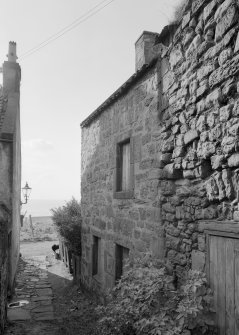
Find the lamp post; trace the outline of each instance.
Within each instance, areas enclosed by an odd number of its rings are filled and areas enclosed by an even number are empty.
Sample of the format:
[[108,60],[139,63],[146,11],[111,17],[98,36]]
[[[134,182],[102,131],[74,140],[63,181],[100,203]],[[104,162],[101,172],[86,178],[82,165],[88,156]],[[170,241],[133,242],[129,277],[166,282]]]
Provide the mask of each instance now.
[[23,196],[25,200],[23,203],[21,200],[21,205],[23,204],[27,204],[32,188],[31,189],[26,181],[26,184],[22,189]]

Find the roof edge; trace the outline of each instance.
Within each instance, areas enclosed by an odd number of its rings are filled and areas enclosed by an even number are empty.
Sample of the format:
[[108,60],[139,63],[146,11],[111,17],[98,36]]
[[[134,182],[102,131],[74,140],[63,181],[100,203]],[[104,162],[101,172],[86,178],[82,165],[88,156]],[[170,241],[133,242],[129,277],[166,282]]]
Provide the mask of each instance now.
[[118,98],[124,94],[143,74],[157,63],[158,57],[156,57],[148,64],[144,64],[141,69],[136,72],[122,85],[111,95],[94,111],[83,121],[80,125],[82,128],[88,125],[108,107]]
[[137,44],[137,43],[144,34],[152,35],[156,36],[160,36],[160,33],[153,32],[149,31],[143,31],[136,41],[135,44]]

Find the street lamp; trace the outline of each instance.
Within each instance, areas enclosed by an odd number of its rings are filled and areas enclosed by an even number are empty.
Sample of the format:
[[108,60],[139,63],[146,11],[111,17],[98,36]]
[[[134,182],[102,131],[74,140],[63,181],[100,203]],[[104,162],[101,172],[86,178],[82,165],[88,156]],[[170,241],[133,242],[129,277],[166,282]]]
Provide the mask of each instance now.
[[22,202],[21,200],[21,205],[23,204],[27,204],[32,188],[31,189],[26,181],[26,184],[22,189],[23,196],[25,200],[25,202]]

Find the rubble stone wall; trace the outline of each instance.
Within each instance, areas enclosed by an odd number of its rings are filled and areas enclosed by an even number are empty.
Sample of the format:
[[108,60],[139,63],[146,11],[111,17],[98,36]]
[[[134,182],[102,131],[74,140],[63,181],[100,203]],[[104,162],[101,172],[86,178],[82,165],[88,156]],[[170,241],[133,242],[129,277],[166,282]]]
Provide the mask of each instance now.
[[[205,271],[206,249],[206,237],[200,224],[201,220],[233,221],[239,219],[238,203],[239,159],[239,39],[238,27],[239,9],[238,1],[230,0],[188,0],[185,5],[185,12],[176,32],[173,32],[173,42],[167,47],[163,47],[156,66],[149,71],[122,96],[117,99],[98,116],[87,125],[82,127],[82,212],[83,220],[82,281],[95,288],[110,287],[114,284],[115,258],[114,249],[116,243],[129,248],[131,257],[150,251],[158,258],[165,258],[168,265],[180,278],[184,272],[191,268]],[[119,135],[128,132],[133,139],[134,183],[134,197],[130,199],[113,199],[113,192],[116,151],[115,144]],[[100,275],[93,278],[91,274],[92,252],[92,234],[101,238],[100,257]]]
[[7,230],[9,219],[8,215],[2,205],[0,205],[0,334],[4,334],[4,328],[6,324],[7,313],[7,305],[8,283],[8,273],[9,269],[8,268],[9,264],[8,253],[8,235]]
[[180,276],[184,270],[191,267],[201,270],[205,270],[205,255],[206,249],[205,236],[198,223],[201,220],[229,220],[238,219],[237,202],[239,169],[239,86],[238,82],[239,72],[239,43],[238,24],[239,10],[237,1],[229,0],[195,0],[187,2],[182,20],[174,36],[173,42],[162,60],[162,88],[160,117],[162,121],[162,145],[161,152],[167,159],[160,170],[160,178],[159,189],[162,212],[162,217],[166,235],[166,255],[168,262]]
[[[130,257],[137,256],[147,251],[151,251],[158,257],[164,257],[163,234],[160,209],[158,205],[158,186],[159,182],[157,164],[155,158],[158,152],[160,134],[158,114],[158,63],[149,69],[145,75],[141,78],[123,95],[102,112],[100,116],[82,128],[82,181],[81,185],[82,195],[82,215],[83,219],[82,234],[82,281],[95,289],[108,288],[113,286],[115,282],[115,243],[130,249]],[[126,199],[114,199],[114,175],[116,168],[116,145],[119,138],[131,138],[133,145],[132,156],[132,162],[134,166],[134,194],[132,198]],[[92,277],[92,235],[100,237],[99,256],[99,273]]]

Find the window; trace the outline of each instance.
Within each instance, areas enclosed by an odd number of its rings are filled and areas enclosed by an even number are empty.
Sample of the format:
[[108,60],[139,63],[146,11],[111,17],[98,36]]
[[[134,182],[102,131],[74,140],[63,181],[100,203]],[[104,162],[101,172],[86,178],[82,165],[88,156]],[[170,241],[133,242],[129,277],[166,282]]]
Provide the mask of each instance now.
[[127,141],[118,145],[118,170],[117,187],[117,191],[128,191],[130,188],[130,142],[128,139]]
[[99,244],[100,238],[93,236],[93,240],[92,255],[92,274],[93,276],[98,274],[99,252]]
[[12,232],[11,230],[8,234],[8,248],[11,249],[12,245]]
[[116,243],[115,256],[115,277],[116,281],[120,279],[123,273],[123,271],[125,263],[129,256],[129,249],[117,244]]
[[115,184],[115,188],[114,197],[117,198],[132,198],[133,194],[133,170],[132,147],[132,142],[130,138],[128,138],[116,144],[116,165]]

